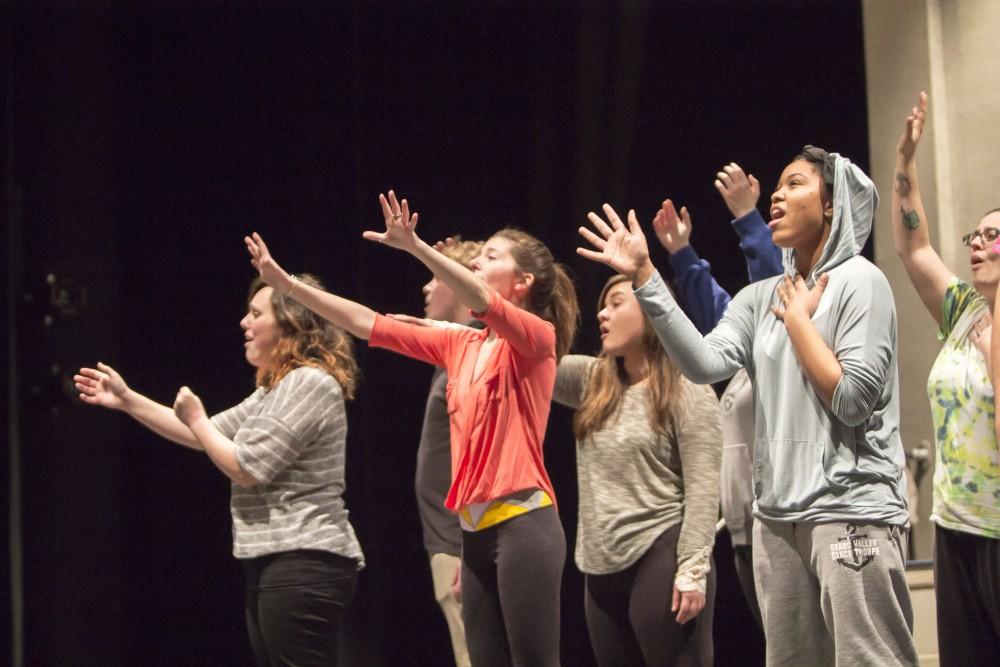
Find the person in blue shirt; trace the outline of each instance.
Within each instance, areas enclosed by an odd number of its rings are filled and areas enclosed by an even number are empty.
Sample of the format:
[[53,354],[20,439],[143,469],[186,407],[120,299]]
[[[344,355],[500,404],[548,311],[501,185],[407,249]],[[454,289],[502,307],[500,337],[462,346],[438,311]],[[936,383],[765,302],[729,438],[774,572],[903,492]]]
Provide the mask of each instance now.
[[[720,497],[722,513],[731,536],[737,577],[753,617],[762,629],[762,622],[753,579],[751,538],[753,493],[752,476],[753,435],[753,403],[752,390],[746,370],[740,370],[733,376],[721,398],[723,441]],[[709,263],[698,256],[690,241],[693,224],[687,208],[682,206],[679,216],[672,200],[666,199],[655,217],[653,226],[658,240],[669,253],[674,285],[680,304],[702,335],[710,332],[721,318],[732,297],[713,277]],[[751,282],[781,274],[783,270],[780,249],[771,241],[771,233],[757,207],[761,187],[756,178],[733,161],[717,172],[715,184],[733,217],[731,224],[738,236]]]

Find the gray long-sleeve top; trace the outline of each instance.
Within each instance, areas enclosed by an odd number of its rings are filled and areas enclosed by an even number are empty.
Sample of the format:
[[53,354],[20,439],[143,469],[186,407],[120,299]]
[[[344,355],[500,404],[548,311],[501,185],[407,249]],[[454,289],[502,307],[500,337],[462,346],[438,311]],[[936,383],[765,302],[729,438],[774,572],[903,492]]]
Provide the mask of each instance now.
[[[756,515],[768,519],[788,521],[862,521],[904,525],[908,522],[903,451],[899,436],[896,354],[897,335],[894,302],[886,277],[859,253],[870,231],[877,196],[870,180],[846,159],[836,155],[832,233],[807,283],[811,287],[821,273],[829,274],[829,283],[811,320],[842,366],[843,374],[829,406],[818,396],[799,364],[783,323],[770,312],[781,276],[751,284],[738,293],[714,331],[703,337],[685,316],[657,274],[634,292],[669,355],[688,378],[699,383],[719,381],[745,365],[753,383],[755,400],[755,443],[753,471]],[[794,271],[794,251],[785,249],[786,270]]]
[[[721,451],[721,432],[718,402],[712,390],[681,378],[665,435],[651,430],[648,391],[644,385],[631,386],[625,390],[620,409],[601,429],[577,444],[577,463],[579,494],[578,528],[575,561],[580,570],[589,574],[605,574],[622,571],[638,560],[665,530],[682,521],[677,548],[678,570],[675,582],[680,590],[704,590],[709,555],[713,547],[719,500],[719,474]],[[560,360],[553,399],[572,408],[579,407],[597,358],[568,354]]]

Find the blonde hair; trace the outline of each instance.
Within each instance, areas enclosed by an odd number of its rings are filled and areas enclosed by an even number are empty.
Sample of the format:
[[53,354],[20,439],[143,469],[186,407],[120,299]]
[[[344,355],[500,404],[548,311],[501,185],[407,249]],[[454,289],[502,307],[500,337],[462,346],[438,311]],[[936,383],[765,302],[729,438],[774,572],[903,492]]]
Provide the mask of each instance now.
[[[592,370],[580,405],[574,417],[574,432],[577,439],[581,443],[594,433],[602,429],[606,424],[620,409],[625,391],[629,385],[622,358],[613,357],[601,352]],[[647,365],[646,377],[651,429],[658,434],[667,434],[676,392],[681,383],[678,369],[673,365],[659,341],[648,318],[643,314],[643,330],[640,343]],[[598,300],[598,309],[602,310],[609,290],[615,285],[630,280],[624,276],[616,275],[607,280]]]
[[463,240],[457,235],[451,238],[451,243],[443,247],[441,251],[445,256],[461,264],[466,268],[471,268],[471,263],[474,258],[478,256],[484,243],[481,241],[469,241]]
[[[317,315],[293,299],[288,298],[274,290],[271,295],[270,302],[281,334],[272,352],[273,363],[266,367],[257,367],[256,382],[257,387],[273,388],[288,372],[300,367],[314,367],[329,373],[339,382],[346,400],[354,398],[359,372],[353,353],[352,339],[343,330]],[[322,285],[318,278],[309,274],[300,274],[295,277],[304,284],[321,289]],[[268,285],[259,277],[252,282],[249,292],[248,302],[262,289]]]
[[564,266],[556,262],[547,247],[535,237],[521,230],[507,227],[493,235],[511,242],[510,252],[519,269],[534,276],[534,281],[529,292],[526,309],[555,326],[557,360],[568,352],[575,336],[579,321],[579,307],[573,282]]

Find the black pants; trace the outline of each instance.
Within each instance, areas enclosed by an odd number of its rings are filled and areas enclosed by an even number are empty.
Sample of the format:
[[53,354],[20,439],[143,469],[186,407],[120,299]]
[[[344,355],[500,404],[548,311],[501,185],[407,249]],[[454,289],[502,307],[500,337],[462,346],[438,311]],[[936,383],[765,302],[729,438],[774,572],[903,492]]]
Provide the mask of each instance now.
[[474,667],[507,666],[559,667],[560,587],[566,552],[565,536],[558,515],[553,506],[532,511],[478,532],[463,531],[462,589],[463,599],[462,612],[470,658]]
[[327,552],[311,550],[297,550],[243,560],[246,582],[246,616],[250,639],[258,667],[291,666],[328,666],[337,664],[340,625],[345,609],[354,595],[357,578],[357,561]]
[[587,575],[585,581],[585,607],[588,629],[598,664],[604,667],[691,665],[713,665],[712,625],[715,593],[715,570],[713,562],[707,581],[705,606],[695,618],[682,625],[676,622],[676,613],[670,611],[677,565],[676,551],[680,528],[679,523],[665,531],[636,563],[621,572],[605,575]]
[[959,532],[936,526],[934,564],[939,659],[941,667],[994,664],[1000,654],[1000,540]]

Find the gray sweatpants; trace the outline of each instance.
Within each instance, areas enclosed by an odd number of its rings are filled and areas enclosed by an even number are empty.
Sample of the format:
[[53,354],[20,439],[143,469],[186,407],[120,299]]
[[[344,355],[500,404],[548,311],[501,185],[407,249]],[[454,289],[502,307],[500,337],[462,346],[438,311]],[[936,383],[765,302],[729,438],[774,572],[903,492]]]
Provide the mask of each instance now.
[[900,527],[882,525],[834,523],[827,524],[778,522],[757,519],[753,528],[753,567],[766,638],[766,662],[768,666],[833,665],[837,667],[859,665],[917,665],[917,655],[912,635],[913,615],[905,574],[906,534]]

